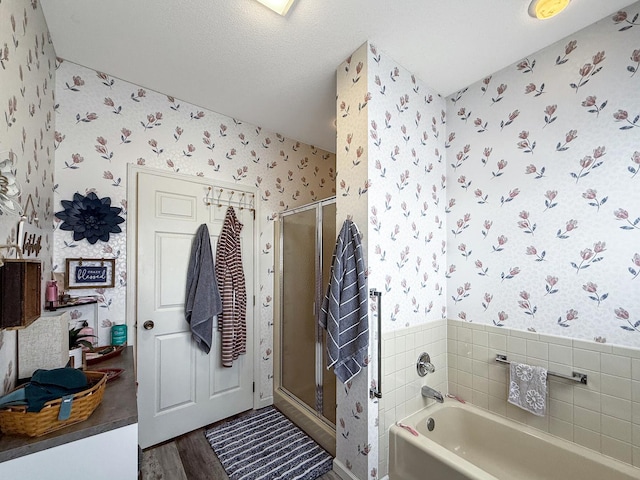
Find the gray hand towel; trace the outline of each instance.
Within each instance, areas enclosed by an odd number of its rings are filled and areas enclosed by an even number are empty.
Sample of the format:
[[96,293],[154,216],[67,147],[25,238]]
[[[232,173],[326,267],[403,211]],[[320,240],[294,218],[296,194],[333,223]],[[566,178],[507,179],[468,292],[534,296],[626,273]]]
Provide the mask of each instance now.
[[219,314],[222,310],[222,306],[216,278],[213,257],[207,224],[202,224],[197,230],[194,238],[188,267],[185,308],[186,319],[191,327],[192,336],[202,350],[208,354],[211,350],[213,326],[213,317]]
[[546,412],[547,376],[547,370],[542,367],[511,362],[510,367],[510,385],[509,389],[508,402],[521,408],[537,416],[544,416]]

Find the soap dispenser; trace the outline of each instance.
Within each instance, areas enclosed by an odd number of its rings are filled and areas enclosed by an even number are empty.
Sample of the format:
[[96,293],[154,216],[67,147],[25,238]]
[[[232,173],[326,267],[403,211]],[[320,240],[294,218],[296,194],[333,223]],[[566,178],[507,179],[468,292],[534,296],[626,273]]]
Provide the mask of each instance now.
[[46,300],[48,309],[52,310],[58,307],[58,290],[57,281],[52,279],[53,280],[47,281],[46,292]]

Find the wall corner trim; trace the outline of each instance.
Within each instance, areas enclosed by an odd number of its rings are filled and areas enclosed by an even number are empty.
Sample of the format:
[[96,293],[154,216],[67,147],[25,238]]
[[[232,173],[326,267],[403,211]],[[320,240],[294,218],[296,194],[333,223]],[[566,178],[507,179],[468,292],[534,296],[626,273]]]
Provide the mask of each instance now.
[[333,459],[333,469],[336,474],[343,480],[359,480],[351,471],[347,469],[345,465],[337,459]]

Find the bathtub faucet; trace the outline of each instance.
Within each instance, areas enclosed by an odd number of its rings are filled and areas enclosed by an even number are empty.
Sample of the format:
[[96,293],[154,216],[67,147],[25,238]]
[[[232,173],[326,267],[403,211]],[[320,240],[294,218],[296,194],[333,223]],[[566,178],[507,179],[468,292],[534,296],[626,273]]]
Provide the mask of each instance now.
[[443,395],[438,391],[428,386],[424,385],[423,387],[422,385],[421,392],[422,396],[427,398],[431,398],[435,400],[440,403],[443,403],[444,401]]

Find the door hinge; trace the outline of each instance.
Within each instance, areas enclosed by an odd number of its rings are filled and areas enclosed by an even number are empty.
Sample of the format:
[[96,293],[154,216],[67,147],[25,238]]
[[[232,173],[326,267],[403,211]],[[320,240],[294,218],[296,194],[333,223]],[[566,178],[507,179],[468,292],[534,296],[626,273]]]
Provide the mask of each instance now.
[[253,296],[253,304],[254,308],[256,304],[256,298],[254,294]]
[[252,386],[252,390],[255,394],[255,382],[253,382]]

